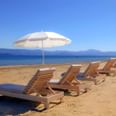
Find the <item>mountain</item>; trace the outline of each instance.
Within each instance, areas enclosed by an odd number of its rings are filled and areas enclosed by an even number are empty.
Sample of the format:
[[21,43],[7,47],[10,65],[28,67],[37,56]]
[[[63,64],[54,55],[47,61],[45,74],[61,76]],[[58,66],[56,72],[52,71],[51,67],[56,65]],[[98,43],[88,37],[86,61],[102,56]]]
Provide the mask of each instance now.
[[[116,52],[114,51],[105,52],[93,49],[88,49],[90,50],[82,51],[45,51],[45,54],[49,56],[116,56]],[[34,56],[40,56],[42,54],[41,50],[35,50],[21,49],[7,49],[1,48],[0,51],[0,56],[3,55],[1,56],[14,55],[19,55]]]

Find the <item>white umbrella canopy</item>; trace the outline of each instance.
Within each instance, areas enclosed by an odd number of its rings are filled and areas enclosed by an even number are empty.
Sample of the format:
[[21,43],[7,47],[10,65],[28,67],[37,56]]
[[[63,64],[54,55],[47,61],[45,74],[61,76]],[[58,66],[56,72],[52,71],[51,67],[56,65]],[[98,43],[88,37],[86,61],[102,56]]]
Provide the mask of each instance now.
[[15,43],[16,47],[20,47],[31,48],[44,48],[42,47],[46,48],[49,48],[54,47],[61,46],[71,43],[71,40],[59,34],[52,32],[37,32],[29,34],[28,34],[23,37],[17,41]]
[[63,46],[67,44],[70,44],[71,42],[71,40],[70,39],[59,34],[54,32],[34,32],[36,33],[31,33],[24,36],[20,39],[15,42],[15,46],[17,47],[32,48],[41,48],[42,50],[42,62],[44,65],[44,48],[50,48],[54,47]]

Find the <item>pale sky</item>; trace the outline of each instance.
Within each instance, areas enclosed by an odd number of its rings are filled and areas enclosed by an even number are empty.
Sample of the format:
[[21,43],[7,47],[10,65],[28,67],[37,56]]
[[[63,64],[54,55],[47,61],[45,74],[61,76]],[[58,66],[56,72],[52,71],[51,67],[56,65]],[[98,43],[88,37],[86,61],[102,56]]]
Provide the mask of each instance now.
[[68,46],[60,47],[52,49],[53,50],[67,50],[74,51],[91,49],[95,49],[105,51],[116,51],[116,0],[0,0],[0,48],[14,48],[13,46],[13,42],[15,41],[26,34],[34,32],[45,31],[51,31],[59,33],[71,39],[72,43]]

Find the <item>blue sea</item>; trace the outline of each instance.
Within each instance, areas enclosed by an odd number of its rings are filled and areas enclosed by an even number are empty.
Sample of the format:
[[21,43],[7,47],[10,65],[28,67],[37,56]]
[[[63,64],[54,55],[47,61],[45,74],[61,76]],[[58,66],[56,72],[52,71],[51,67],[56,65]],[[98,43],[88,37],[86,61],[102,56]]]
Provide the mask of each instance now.
[[[45,64],[64,64],[77,63],[86,62],[95,61],[99,61],[106,60],[114,56],[45,56]],[[25,65],[40,64],[42,63],[42,59],[41,56],[11,56],[7,55],[9,56],[0,56],[0,66],[16,65]]]

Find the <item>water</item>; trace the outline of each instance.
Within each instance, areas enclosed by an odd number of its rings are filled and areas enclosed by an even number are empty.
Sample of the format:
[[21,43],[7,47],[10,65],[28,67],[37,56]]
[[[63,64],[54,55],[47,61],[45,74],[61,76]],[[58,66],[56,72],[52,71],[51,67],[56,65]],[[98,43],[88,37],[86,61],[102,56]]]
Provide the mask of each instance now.
[[[45,59],[45,64],[62,64],[77,63],[84,62],[97,61],[106,60],[114,56],[46,56]],[[0,66],[15,65],[22,65],[37,64],[41,64],[42,60],[41,56],[11,56],[13,55],[9,56],[10,55],[6,56],[8,55],[4,56],[0,56]]]

